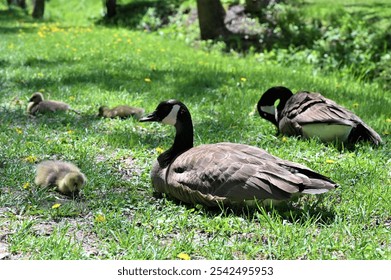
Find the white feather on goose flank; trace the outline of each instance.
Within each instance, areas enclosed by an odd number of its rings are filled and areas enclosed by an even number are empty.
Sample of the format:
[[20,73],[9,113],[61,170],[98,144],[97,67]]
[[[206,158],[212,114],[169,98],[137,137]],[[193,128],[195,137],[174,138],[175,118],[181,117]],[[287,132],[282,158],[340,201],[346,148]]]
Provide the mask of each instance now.
[[[227,143],[207,144],[193,147],[193,127],[190,113],[184,104],[176,100],[169,100],[160,103],[154,112],[140,119],[140,122],[153,121],[161,122],[169,117],[170,121],[166,123],[174,125],[176,129],[176,135],[172,147],[160,155],[154,164],[151,173],[152,184],[157,192],[165,193],[187,203],[202,204],[209,206],[217,206],[220,202],[226,205],[233,204],[239,204],[246,201],[259,200],[274,200],[278,201],[289,199],[295,194],[316,194],[323,193],[338,187],[333,181],[322,175],[317,173],[302,165],[278,158],[259,148],[243,144]],[[175,121],[171,120],[175,112]]]
[[[361,120],[357,115],[318,93],[312,93],[304,91],[294,94],[287,88],[279,86],[268,89],[261,97],[257,105],[260,116],[276,125],[280,133],[290,136],[301,136],[305,138],[315,137],[325,142],[331,142],[336,140],[342,142],[355,143],[362,140],[369,141],[375,145],[381,144],[382,140],[378,133]],[[279,99],[279,104],[275,107],[274,105]]]

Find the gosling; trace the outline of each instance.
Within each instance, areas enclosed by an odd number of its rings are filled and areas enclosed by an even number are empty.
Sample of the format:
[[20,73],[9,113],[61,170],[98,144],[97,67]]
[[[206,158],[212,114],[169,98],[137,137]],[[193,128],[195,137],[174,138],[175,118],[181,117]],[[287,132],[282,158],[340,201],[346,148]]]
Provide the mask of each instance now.
[[61,111],[71,111],[80,114],[79,112],[73,109],[67,104],[63,102],[59,101],[48,100],[44,100],[43,94],[39,92],[35,92],[31,97],[28,104],[27,111],[30,115],[35,115],[38,113],[45,113]]
[[110,109],[106,106],[100,106],[98,112],[98,116],[108,118],[117,118],[125,119],[131,117],[133,117],[138,120],[144,114],[145,110],[142,108],[133,107],[125,105],[120,105]]
[[85,184],[87,180],[85,175],[81,173],[80,169],[73,164],[68,162],[61,161],[55,160],[49,160],[41,162],[37,165],[36,172],[35,184],[40,185],[46,187],[51,186],[55,186],[57,191],[63,194],[68,195],[78,195],[81,189]]

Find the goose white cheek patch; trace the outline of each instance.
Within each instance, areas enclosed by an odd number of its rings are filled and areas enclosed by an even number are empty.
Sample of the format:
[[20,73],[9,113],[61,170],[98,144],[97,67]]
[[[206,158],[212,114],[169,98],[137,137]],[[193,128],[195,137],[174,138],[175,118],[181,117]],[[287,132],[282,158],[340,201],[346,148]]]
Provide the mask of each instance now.
[[278,121],[277,116],[277,112],[276,108],[272,105],[273,106],[263,106],[259,107],[261,108],[261,111],[265,112],[274,116],[277,121]]
[[264,112],[268,113],[272,115],[275,115],[275,107],[273,106],[261,106],[261,110]]
[[178,105],[174,105],[171,110],[169,114],[162,120],[162,123],[171,125],[175,125],[177,120],[177,115],[180,108],[180,106]]

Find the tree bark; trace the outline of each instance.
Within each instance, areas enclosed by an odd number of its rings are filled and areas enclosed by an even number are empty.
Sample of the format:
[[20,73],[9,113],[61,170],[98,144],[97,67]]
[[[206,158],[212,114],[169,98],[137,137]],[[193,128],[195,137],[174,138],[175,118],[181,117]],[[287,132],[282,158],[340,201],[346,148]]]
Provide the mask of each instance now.
[[17,2],[20,8],[21,7],[22,9],[26,9],[27,8],[26,1],[24,0],[18,0]]
[[35,0],[34,3],[33,11],[32,13],[32,17],[38,19],[43,18],[45,6],[45,0]]
[[251,14],[256,14],[260,12],[261,10],[267,6],[272,3],[279,3],[284,1],[282,0],[246,0],[245,3],[245,11]]
[[7,0],[7,2],[8,6],[15,5],[19,6],[20,8],[25,9],[27,8],[26,1],[24,0]]
[[116,0],[107,0],[105,1],[106,11],[106,16],[107,18],[111,18],[115,16],[116,14]]
[[262,0],[246,0],[245,5],[245,11],[251,14],[255,14],[259,12],[261,9],[262,5],[264,1]]
[[229,33],[224,23],[225,11],[220,1],[221,0],[197,0],[197,9],[201,36],[201,40],[216,39],[220,37],[223,37]]

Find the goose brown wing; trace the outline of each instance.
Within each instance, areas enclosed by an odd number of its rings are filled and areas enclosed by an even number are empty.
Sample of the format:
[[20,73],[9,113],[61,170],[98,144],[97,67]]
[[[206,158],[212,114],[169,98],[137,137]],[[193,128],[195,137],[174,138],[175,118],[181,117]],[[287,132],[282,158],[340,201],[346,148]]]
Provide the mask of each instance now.
[[302,135],[302,126],[306,124],[315,123],[321,123],[343,125],[351,126],[353,129],[352,134],[353,142],[361,138],[371,141],[377,145],[382,142],[380,136],[370,127],[362,121],[359,117],[349,110],[339,105],[333,101],[324,97],[318,93],[301,92],[292,96],[288,101],[280,117],[279,126],[281,132],[288,135]]
[[255,198],[260,200],[267,199],[283,200],[288,199],[295,193],[321,193],[335,188],[335,183],[323,176],[301,165],[282,160],[271,155],[261,149],[247,145],[230,143],[219,143],[195,147],[179,156],[171,165],[168,171],[166,183],[171,194],[179,199],[189,202],[195,202],[192,196],[203,197],[201,202],[195,199],[197,203],[205,203],[205,200],[222,199],[233,201],[251,200]]
[[326,98],[316,93],[310,93],[302,92],[294,95],[289,99],[280,115],[279,126],[281,132],[290,135],[302,134],[301,126],[310,123],[320,123],[333,124],[346,125],[354,127],[361,121],[358,117],[348,110],[337,104],[333,101]]

